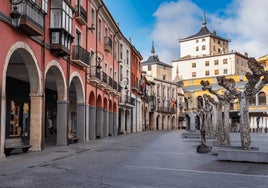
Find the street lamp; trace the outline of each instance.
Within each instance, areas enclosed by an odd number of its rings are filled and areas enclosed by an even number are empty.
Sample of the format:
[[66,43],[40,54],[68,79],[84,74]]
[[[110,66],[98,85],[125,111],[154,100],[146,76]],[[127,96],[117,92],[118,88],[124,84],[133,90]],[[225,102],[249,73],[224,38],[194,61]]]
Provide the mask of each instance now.
[[22,3],[23,0],[10,0],[10,2],[13,6],[13,10],[10,14],[11,19],[11,23],[14,28],[18,28],[20,24],[21,14],[17,9],[18,8],[17,5],[20,5],[18,4]]

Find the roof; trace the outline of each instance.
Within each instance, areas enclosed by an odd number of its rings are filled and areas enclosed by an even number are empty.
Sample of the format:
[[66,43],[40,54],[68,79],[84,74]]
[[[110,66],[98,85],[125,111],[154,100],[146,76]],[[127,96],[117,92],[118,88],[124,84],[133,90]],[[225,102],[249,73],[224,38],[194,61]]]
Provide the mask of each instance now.
[[206,26],[207,23],[206,20],[205,12],[204,12],[202,24],[202,27],[199,31],[199,32],[193,35],[180,40],[181,41],[187,40],[189,39],[198,38],[206,36],[209,36],[217,38],[222,40],[229,41],[226,39],[216,35],[216,31],[210,32],[208,28]]
[[173,66],[170,65],[160,61],[157,55],[151,55],[148,59],[147,61],[143,61],[142,64],[143,65],[149,65],[158,64],[163,66],[172,68]]

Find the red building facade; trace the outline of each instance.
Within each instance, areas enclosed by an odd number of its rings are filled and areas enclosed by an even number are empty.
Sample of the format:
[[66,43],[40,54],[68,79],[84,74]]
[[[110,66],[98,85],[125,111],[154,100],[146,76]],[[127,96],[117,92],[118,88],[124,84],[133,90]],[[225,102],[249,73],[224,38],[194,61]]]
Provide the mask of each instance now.
[[[9,139],[22,139],[24,143],[32,145],[31,150],[38,151],[49,145],[67,145],[74,142],[86,142],[93,139],[117,135],[118,124],[118,102],[119,96],[118,87],[118,56],[119,42],[123,36],[102,0],[87,0],[81,1],[59,0],[49,0],[30,1],[23,0],[17,5],[12,5],[9,0],[5,0],[0,5],[0,26],[3,33],[0,37],[0,77],[2,81],[0,86],[1,90],[1,116],[0,155],[5,156],[5,142]],[[11,13],[17,10],[21,14],[19,27],[15,28],[12,24]]]

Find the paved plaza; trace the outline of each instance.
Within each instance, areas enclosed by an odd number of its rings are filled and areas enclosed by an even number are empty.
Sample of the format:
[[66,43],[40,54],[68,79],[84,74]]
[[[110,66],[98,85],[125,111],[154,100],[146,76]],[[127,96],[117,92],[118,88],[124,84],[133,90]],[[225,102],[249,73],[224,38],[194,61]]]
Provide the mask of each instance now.
[[[217,160],[217,156],[212,153],[200,154],[196,152],[196,148],[199,143],[198,139],[182,138],[182,131],[151,131],[119,136],[105,139],[101,139],[82,144],[73,144],[65,147],[61,146],[48,147],[44,150],[40,152],[31,152],[24,154],[15,154],[0,160],[0,187],[60,187],[72,187],[129,188],[169,188],[173,187],[190,188],[196,188],[209,187],[214,188],[239,187],[243,188],[248,187],[252,187],[256,188],[261,187],[266,188],[268,184],[268,164],[241,163],[239,162],[221,162]],[[267,151],[268,134],[252,134],[253,146],[258,147],[263,151]],[[232,145],[240,145],[240,136],[237,132],[231,134]]]

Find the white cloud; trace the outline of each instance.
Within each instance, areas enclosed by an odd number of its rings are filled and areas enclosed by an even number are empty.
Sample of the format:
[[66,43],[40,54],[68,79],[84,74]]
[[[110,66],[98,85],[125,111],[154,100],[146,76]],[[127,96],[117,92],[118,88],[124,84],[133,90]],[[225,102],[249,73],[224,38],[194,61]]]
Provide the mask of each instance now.
[[[268,0],[261,0],[257,1],[253,0],[235,0],[230,4],[229,4],[225,10],[221,11],[215,10],[215,13],[206,14],[207,18],[207,25],[210,31],[217,30],[217,34],[232,41],[230,44],[230,50],[236,50],[240,52],[247,52],[251,56],[257,58],[268,53],[268,21],[268,14],[267,10],[268,4]],[[197,33],[201,27],[203,10],[192,2],[185,0],[178,0],[177,2],[162,3],[154,14],[156,20],[151,36],[155,43],[159,48],[156,47],[156,52],[159,56],[161,60],[167,63],[180,57],[178,39],[181,39]]]
[[[202,17],[202,10],[190,1],[182,0],[182,1],[166,3],[161,4],[157,10],[154,14],[156,21],[155,25],[152,32],[151,36],[157,46],[159,46],[159,50],[156,46],[156,52],[159,56],[160,60],[164,61],[164,62],[168,63],[172,60],[179,58],[179,46],[178,39],[186,37],[200,29],[201,25],[201,21],[195,17]],[[199,28],[197,26],[198,24]]]

